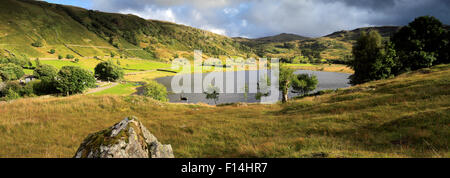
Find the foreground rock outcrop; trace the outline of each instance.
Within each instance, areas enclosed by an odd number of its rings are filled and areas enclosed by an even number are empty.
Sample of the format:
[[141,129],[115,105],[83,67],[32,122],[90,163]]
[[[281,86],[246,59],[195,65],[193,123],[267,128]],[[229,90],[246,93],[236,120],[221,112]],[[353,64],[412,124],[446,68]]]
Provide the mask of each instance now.
[[74,157],[75,158],[172,158],[174,157],[171,145],[164,145],[158,142],[157,138],[153,135],[134,117],[129,117],[107,129],[90,135],[85,139],[78,149]]

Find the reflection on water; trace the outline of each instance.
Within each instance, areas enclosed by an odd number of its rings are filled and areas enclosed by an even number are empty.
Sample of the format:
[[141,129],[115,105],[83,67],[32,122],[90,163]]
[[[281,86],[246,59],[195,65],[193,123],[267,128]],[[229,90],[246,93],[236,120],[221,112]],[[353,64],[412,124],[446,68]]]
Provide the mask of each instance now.
[[[256,93],[250,93],[246,94],[242,91],[246,91],[244,87],[257,87],[257,80],[249,80],[249,76],[258,76],[258,71],[236,71],[234,75],[235,82],[234,87],[234,91],[241,91],[240,93],[220,93],[217,104],[244,102],[252,103],[259,102],[256,98]],[[317,76],[319,83],[315,92],[322,90],[344,88],[349,87],[349,79],[350,74],[317,71],[297,70],[294,74],[311,74]],[[172,93],[171,80],[174,77],[164,77],[156,79],[156,81],[164,85],[167,89],[169,93],[169,98],[170,102],[177,103],[200,103],[215,104],[214,100],[210,100],[206,99],[206,95],[202,93],[188,93],[178,94]],[[192,80],[191,85],[192,87],[197,86],[202,86],[202,81],[196,81]],[[194,75],[203,75],[203,77],[208,74],[204,73],[202,74],[184,74],[187,75],[191,75],[191,79],[194,79]],[[245,86],[237,84],[239,81],[244,82],[245,80]],[[290,92],[289,97],[294,97],[298,95]],[[244,78],[238,78],[238,76],[243,76],[247,76]],[[224,84],[224,88],[226,88],[226,81]],[[226,74],[224,74],[224,79],[226,79]],[[193,87],[191,91],[194,91]],[[279,99],[281,101],[281,95]]]

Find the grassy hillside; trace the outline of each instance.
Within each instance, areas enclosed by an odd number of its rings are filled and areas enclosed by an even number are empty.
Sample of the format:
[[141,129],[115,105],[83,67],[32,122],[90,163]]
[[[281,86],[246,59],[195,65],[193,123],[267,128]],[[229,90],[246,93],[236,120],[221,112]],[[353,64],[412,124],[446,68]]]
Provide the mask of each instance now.
[[374,30],[374,31],[378,31],[382,37],[387,38],[389,38],[391,36],[401,28],[402,27],[396,26],[384,26],[380,27],[372,27],[360,28],[349,31],[341,31],[335,32],[324,37],[334,38],[332,39],[338,39],[344,41],[348,41],[353,43],[360,35],[363,31],[366,32]]
[[[39,1],[27,0],[1,0],[0,5],[0,28],[0,54],[7,55],[25,55],[29,57],[55,58],[59,55],[73,54],[77,57],[110,56],[111,52],[118,56],[148,59],[169,60],[177,56],[191,57],[194,49],[201,49],[208,56],[243,56],[252,55],[251,49],[227,37],[194,28],[161,21],[147,20],[135,16],[94,11],[71,6],[57,5]],[[30,44],[40,42],[43,47],[35,47]],[[51,49],[56,49],[56,54],[47,53]]]
[[293,34],[282,33],[282,34],[277,35],[273,36],[265,37],[254,39],[252,41],[260,43],[275,42],[286,42],[298,40],[303,40],[310,39],[310,38]]
[[0,139],[0,157],[71,157],[83,139],[89,134],[106,128],[126,117],[132,115],[139,117],[144,124],[162,143],[171,143],[176,157],[450,157],[449,147],[450,143],[450,65],[442,65],[405,74],[393,79],[377,81],[329,93],[321,96],[299,99],[286,104],[264,105],[259,104],[218,106],[192,105],[161,103],[141,96],[87,96],[81,95],[64,98],[37,98],[21,99],[8,103],[0,103]]
[[339,31],[323,37],[315,38],[309,38],[291,34],[282,34],[274,36],[256,39],[234,38],[236,40],[253,48],[259,56],[264,56],[271,57],[292,59],[298,62],[319,63],[317,62],[328,63],[344,63],[349,59],[353,45],[363,30],[367,32],[373,30],[377,31],[381,34],[383,38],[387,39],[397,31],[401,27],[389,26],[385,27],[374,27],[360,28],[349,31]]
[[[51,8],[13,0],[4,0],[0,2],[0,12],[0,47],[2,52],[9,51],[9,55],[26,55],[30,57],[57,57],[58,53],[64,55],[69,54],[76,55],[72,50],[64,46],[64,44],[92,45],[95,46],[109,46],[109,44],[101,39],[69,17],[53,12]],[[101,54],[99,49],[91,48],[77,49],[80,54],[87,55]],[[43,47],[38,48],[31,45],[33,43],[38,41],[42,43]],[[56,49],[57,54],[48,54],[49,49]]]

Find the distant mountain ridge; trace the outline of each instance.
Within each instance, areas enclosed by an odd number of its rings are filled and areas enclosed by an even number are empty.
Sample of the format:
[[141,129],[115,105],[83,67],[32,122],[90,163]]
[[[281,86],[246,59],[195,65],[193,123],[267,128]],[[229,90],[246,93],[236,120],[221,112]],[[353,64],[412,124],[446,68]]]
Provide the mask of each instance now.
[[294,34],[284,33],[282,33],[277,35],[265,37],[260,38],[252,39],[251,40],[262,42],[285,42],[298,40],[302,40],[311,39],[308,37],[306,37]]
[[[389,37],[401,28],[401,26],[380,26],[378,27],[366,27],[358,28],[351,30],[345,30],[337,31],[327,35],[323,36],[322,37],[336,38],[341,37],[348,35],[349,35],[353,36],[350,38],[355,38],[355,36],[360,36],[356,34],[359,34],[364,31],[368,32],[369,31],[373,30],[377,31],[384,37]],[[301,40],[307,40],[316,39],[312,37],[301,36],[301,35],[285,33],[281,33],[281,34],[271,36],[256,38],[233,37],[233,39],[240,41],[251,41],[264,43],[277,42],[287,42]]]
[[370,27],[358,28],[350,31],[342,30],[322,37],[314,38],[306,37],[294,34],[290,34],[284,33],[277,35],[266,37],[251,39],[239,37],[233,38],[235,40],[254,49],[257,55],[272,58],[291,59],[297,62],[324,62],[323,60],[336,62],[339,63],[345,63],[345,62],[351,54],[352,46],[363,31],[367,32],[373,30],[378,31],[384,38],[388,38],[401,28],[397,26],[383,26],[379,27]]
[[323,37],[336,38],[343,37],[349,40],[356,40],[359,35],[364,31],[366,32],[374,30],[379,32],[382,37],[389,37],[393,35],[396,32],[401,29],[401,26],[380,26],[378,27],[367,27],[359,28],[352,30],[348,31],[346,30],[338,31],[328,35],[327,35]]

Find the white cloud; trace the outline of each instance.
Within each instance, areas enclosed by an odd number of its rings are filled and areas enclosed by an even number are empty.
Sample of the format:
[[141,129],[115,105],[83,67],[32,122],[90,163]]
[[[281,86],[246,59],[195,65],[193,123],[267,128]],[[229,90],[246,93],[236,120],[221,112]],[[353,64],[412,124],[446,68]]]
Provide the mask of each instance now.
[[218,34],[223,35],[227,35],[227,31],[224,29],[217,28],[213,27],[204,26],[200,28],[202,28],[202,29]]
[[245,19],[241,21],[241,26],[243,27],[247,27],[247,19],[246,21]]
[[141,17],[147,19],[155,19],[172,22],[177,23],[179,23],[176,18],[175,14],[173,13],[172,9],[169,8],[165,9],[159,9],[151,7],[146,7],[143,11],[139,11],[131,9],[128,9],[120,10],[119,13],[128,14],[133,14]]
[[227,8],[223,9],[223,12],[228,15],[230,16],[234,16],[238,14],[239,12],[239,10],[234,8]]

